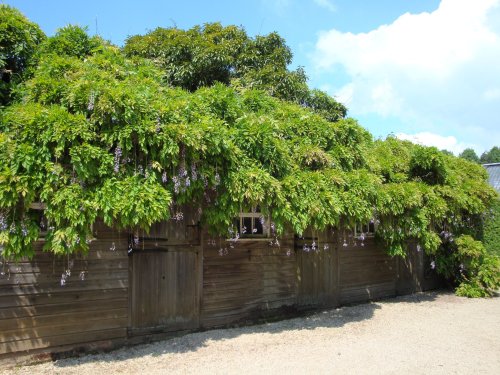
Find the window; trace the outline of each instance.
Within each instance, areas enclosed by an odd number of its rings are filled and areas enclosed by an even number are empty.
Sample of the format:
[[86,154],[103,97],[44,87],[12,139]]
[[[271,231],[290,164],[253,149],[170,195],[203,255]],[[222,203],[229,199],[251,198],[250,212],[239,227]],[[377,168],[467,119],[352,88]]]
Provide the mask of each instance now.
[[376,224],[375,220],[371,219],[368,223],[357,223],[354,228],[354,237],[357,238],[361,238],[370,237],[374,236],[376,229]]
[[251,212],[241,212],[238,218],[235,219],[235,226],[240,238],[253,238],[258,237],[265,238],[270,236],[270,223],[269,219],[264,217],[261,211],[259,206],[253,207],[252,208]]

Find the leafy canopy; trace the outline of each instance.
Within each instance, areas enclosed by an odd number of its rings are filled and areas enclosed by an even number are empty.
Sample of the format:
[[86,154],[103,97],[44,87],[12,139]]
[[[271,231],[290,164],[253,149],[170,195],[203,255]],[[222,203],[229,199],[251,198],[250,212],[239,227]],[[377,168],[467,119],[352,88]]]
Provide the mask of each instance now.
[[471,148],[465,148],[462,153],[459,154],[459,157],[472,162],[479,163],[479,158],[475,151]]
[[331,121],[335,121],[346,116],[346,108],[322,91],[308,89],[307,78],[302,67],[292,72],[287,69],[292,60],[292,52],[281,37],[276,33],[250,38],[242,27],[232,26],[223,27],[220,23],[209,23],[186,30],[175,28],[158,28],[143,36],[137,35],[128,38],[123,50],[127,56],[140,56],[150,59],[165,72],[165,79],[168,84],[192,91],[204,86],[210,86],[217,82],[236,87],[262,90],[275,97],[296,103],[312,109]]
[[[95,38],[84,37],[84,30],[69,26],[40,47],[37,65],[32,77],[24,82],[18,101],[5,109],[0,120],[0,244],[4,258],[18,258],[32,254],[32,244],[39,236],[38,216],[28,208],[34,202],[42,202],[46,207],[44,214],[49,224],[44,249],[60,254],[87,250],[91,224],[98,218],[122,228],[147,229],[155,222],[175,217],[180,206],[187,204],[201,208],[203,222],[212,232],[226,234],[236,216],[242,208],[260,205],[264,215],[270,214],[278,232],[289,226],[299,235],[309,228],[321,230],[340,225],[350,226],[373,219],[379,222],[378,236],[391,254],[405,256],[408,239],[416,239],[424,250],[439,261],[438,271],[483,293],[489,293],[497,279],[490,277],[496,266],[472,240],[457,240],[475,234],[480,217],[497,195],[486,181],[486,171],[480,166],[430,148],[395,139],[376,140],[354,120],[329,111],[320,103],[317,108],[270,95],[268,89],[242,83],[247,73],[253,71],[243,52],[233,45],[234,39],[256,44],[272,56],[278,47],[281,58],[289,56],[277,36],[248,39],[238,27],[223,28],[217,24],[184,32],[176,29],[156,31],[168,40],[180,38],[182,47],[188,46],[185,34],[192,33],[203,42],[221,33],[230,39],[219,47],[234,61],[234,68],[225,72],[206,62],[196,68],[215,78],[187,88],[183,84],[195,78],[176,70],[181,64],[158,53],[158,60],[135,52],[148,36],[129,39],[126,49],[128,57],[118,49]],[[449,238],[456,238],[457,249],[449,246]],[[46,45],[59,46],[55,55]],[[334,100],[318,93],[317,100]],[[459,265],[463,266],[462,273],[455,272]],[[221,80],[227,72],[229,81]]]
[[500,148],[496,146],[493,146],[489,151],[485,151],[481,156],[480,158],[480,162],[484,164],[491,163],[496,163],[500,162]]
[[30,64],[38,44],[45,39],[45,35],[38,26],[30,21],[16,9],[4,4],[0,4],[0,88],[0,106],[8,104],[11,99],[11,92],[13,88],[22,78]]

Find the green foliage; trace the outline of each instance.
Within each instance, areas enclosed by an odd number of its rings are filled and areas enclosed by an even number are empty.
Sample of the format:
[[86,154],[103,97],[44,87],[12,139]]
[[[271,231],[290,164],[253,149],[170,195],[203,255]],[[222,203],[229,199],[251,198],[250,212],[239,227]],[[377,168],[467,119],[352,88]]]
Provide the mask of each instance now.
[[488,253],[495,256],[500,257],[500,199],[497,199],[491,207],[490,211],[485,215],[484,223],[483,228],[483,239],[484,245]]
[[457,291],[458,295],[470,297],[482,297],[489,296],[500,287],[500,258],[488,254],[480,241],[476,241],[471,237],[466,235],[457,238],[455,245],[451,246],[451,255],[442,258],[438,264],[445,264],[444,260],[449,259],[445,269],[441,271],[446,275],[454,271],[453,268],[458,269],[458,275],[455,275],[455,279],[459,284]]
[[464,159],[475,163],[479,163],[479,158],[475,151],[471,148],[465,148],[462,153],[459,154],[459,157]]
[[[0,117],[0,247],[5,257],[16,258],[32,254],[32,243],[39,236],[36,220],[29,207],[38,200],[47,206],[44,214],[51,225],[45,238],[45,249],[59,254],[86,250],[92,223],[97,219],[123,228],[148,230],[152,223],[171,218],[184,203],[201,209],[201,221],[213,232],[225,234],[240,209],[259,205],[264,215],[270,215],[278,232],[290,226],[298,235],[311,228],[318,230],[376,220],[379,224],[377,235],[392,255],[405,255],[407,240],[414,239],[435,259],[439,272],[457,280],[462,289],[489,292],[496,282],[495,260],[483,252],[477,243],[462,236],[476,235],[480,218],[497,195],[487,182],[485,170],[480,165],[392,137],[377,141],[353,119],[344,119],[345,112],[332,98],[307,88],[303,71],[289,72],[286,68],[292,55],[278,34],[249,39],[241,28],[210,24],[189,30],[159,29],[143,37],[131,37],[125,48],[128,58],[118,48],[82,34],[83,30],[72,26],[63,29],[42,47],[33,75],[19,90],[20,101],[9,106]],[[463,277],[455,272],[460,263],[467,267]],[[450,245],[448,233],[458,241]],[[293,80],[281,85],[285,76]],[[47,49],[57,49],[57,56]],[[280,83],[271,81],[280,76]]]
[[422,181],[431,185],[442,184],[446,179],[446,174],[447,172],[444,159],[444,154],[433,147],[420,147],[416,146],[410,160],[410,176],[417,181]]
[[236,87],[241,91],[246,89],[261,90],[275,97],[307,107],[320,114],[329,121],[335,121],[345,117],[347,111],[345,107],[320,90],[310,90],[307,85],[307,78],[302,67],[290,72],[287,67],[292,62],[292,54],[284,39],[276,33],[250,38],[242,27],[230,26],[225,27],[218,23],[208,23],[201,26],[196,26],[188,30],[181,30],[177,28],[158,28],[143,36],[139,35],[128,37],[124,49],[126,56],[138,56],[152,59],[165,73],[165,78],[168,84],[181,87],[190,91],[194,91],[201,87],[210,86],[217,82]]
[[31,22],[16,9],[3,4],[0,4],[0,87],[0,106],[8,104],[11,100],[11,91],[22,80],[34,54],[40,42],[44,41],[45,35],[37,25]]
[[89,37],[87,33],[87,28],[83,28],[75,25],[69,25],[62,28],[58,29],[55,35],[46,39],[41,45],[39,50],[39,54],[42,55],[52,54],[60,57],[61,55],[81,58],[91,55],[100,47],[101,43],[98,37]]
[[489,151],[485,151],[481,156],[479,161],[483,164],[492,163],[496,163],[500,162],[500,148],[496,146],[493,146]]

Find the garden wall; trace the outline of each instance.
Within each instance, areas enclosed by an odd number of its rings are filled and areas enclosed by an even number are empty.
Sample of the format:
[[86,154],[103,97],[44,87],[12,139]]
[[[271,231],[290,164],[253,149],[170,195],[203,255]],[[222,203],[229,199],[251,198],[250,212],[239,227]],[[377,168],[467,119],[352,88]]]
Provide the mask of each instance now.
[[[262,318],[283,316],[300,310],[337,306],[434,288],[438,280],[426,269],[424,255],[413,248],[408,259],[390,258],[372,237],[362,241],[350,241],[345,247],[342,238],[330,231],[296,239],[290,232],[281,237],[277,246],[274,239],[241,239],[231,249],[231,242],[225,239],[213,239],[199,227],[195,213],[186,213],[184,221],[160,224],[148,234],[140,233],[140,244],[128,253],[130,235],[99,225],[95,226],[95,240],[91,243],[89,254],[66,258],[41,251],[42,242],[36,245],[36,254],[32,261],[24,260],[4,266],[5,275],[0,278],[0,358],[9,356],[50,350],[54,352],[77,348],[108,347],[147,340],[176,332],[246,323]],[[61,276],[69,268],[71,273],[62,287]]]
[[[42,250],[43,242],[35,244],[35,256],[32,261],[22,260],[17,263],[4,264],[0,267],[3,273],[0,279],[0,355],[16,352],[24,353],[43,348],[67,348],[86,343],[127,337],[128,315],[128,273],[127,236],[121,238],[114,232],[104,226],[95,226],[99,238],[91,243],[91,249],[87,255],[72,256],[69,260],[65,257],[57,257]],[[69,269],[71,273],[67,278],[64,286],[60,286],[62,275]],[[110,250],[114,246],[114,251]]]

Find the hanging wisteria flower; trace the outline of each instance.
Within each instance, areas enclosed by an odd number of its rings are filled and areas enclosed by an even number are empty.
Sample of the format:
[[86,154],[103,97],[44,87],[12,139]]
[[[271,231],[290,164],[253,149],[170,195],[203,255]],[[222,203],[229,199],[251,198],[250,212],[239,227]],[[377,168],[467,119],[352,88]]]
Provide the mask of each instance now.
[[162,174],[162,182],[165,183],[169,180],[168,179],[166,171],[165,170]]
[[419,244],[418,243],[416,248],[417,252],[420,252],[421,250],[421,245]]
[[172,220],[177,221],[182,221],[184,219],[183,212],[179,212],[181,211],[177,212],[172,216]]
[[66,273],[64,273],[61,275],[60,284],[61,286],[65,286],[66,284],[67,277]]
[[191,167],[191,179],[194,181],[196,181],[198,177],[197,169],[195,164],[192,164]]
[[291,250],[289,249],[287,249],[286,254],[287,256],[291,256]]
[[435,269],[436,266],[435,261],[431,261],[431,264],[430,262],[431,269]]
[[79,275],[79,279],[82,281],[84,281],[86,277],[86,273],[85,271],[81,271]]
[[120,160],[122,155],[122,151],[121,147],[117,146],[115,150],[114,161],[114,172],[117,173],[118,173],[120,165]]
[[0,231],[4,231],[7,230],[8,227],[7,220],[3,214],[0,214]]
[[27,236],[28,234],[28,230],[25,223],[23,222],[21,226],[21,231],[23,236]]
[[93,111],[95,102],[95,93],[93,92],[91,92],[89,96],[89,99],[87,108],[89,112],[92,111]]
[[219,256],[223,256],[228,254],[228,252],[227,248],[220,248],[219,251]]
[[189,187],[191,183],[190,180],[189,176],[186,176],[185,179],[185,183],[184,183],[186,187]]
[[179,193],[180,187],[180,182],[178,177],[173,175],[172,180],[174,183],[174,191],[176,194]]
[[215,186],[219,186],[220,184],[220,176],[217,172],[215,175]]
[[134,245],[137,245],[135,246],[139,245],[140,241],[139,237],[136,233],[133,238]]

